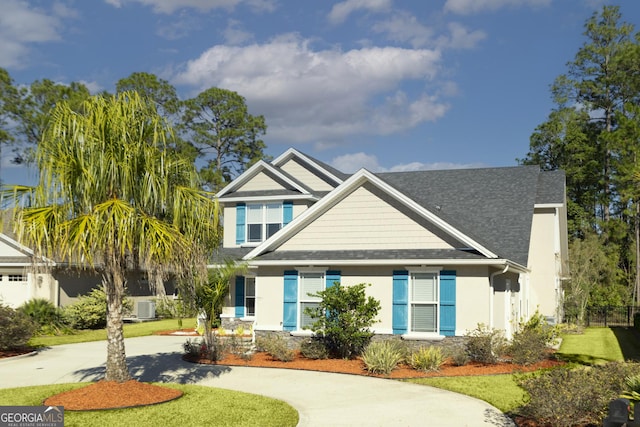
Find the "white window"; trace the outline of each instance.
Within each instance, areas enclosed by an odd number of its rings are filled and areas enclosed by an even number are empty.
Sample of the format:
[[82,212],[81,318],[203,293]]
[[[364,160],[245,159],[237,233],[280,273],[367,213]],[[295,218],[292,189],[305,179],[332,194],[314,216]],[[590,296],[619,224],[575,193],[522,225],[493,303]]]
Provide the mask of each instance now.
[[255,299],[256,301],[255,292],[255,277],[245,277],[245,299],[244,303],[245,309],[245,316],[250,317],[255,316]]
[[247,242],[262,242],[270,237],[282,228],[283,212],[282,203],[273,203],[269,204],[251,204],[247,205]]
[[417,272],[411,274],[410,293],[410,328],[411,332],[438,332],[438,274],[429,272]]
[[312,317],[305,313],[305,308],[314,308],[318,307],[322,298],[309,296],[325,289],[325,272],[300,272],[299,300],[299,313],[300,318],[299,325],[299,329],[310,326],[314,322]]

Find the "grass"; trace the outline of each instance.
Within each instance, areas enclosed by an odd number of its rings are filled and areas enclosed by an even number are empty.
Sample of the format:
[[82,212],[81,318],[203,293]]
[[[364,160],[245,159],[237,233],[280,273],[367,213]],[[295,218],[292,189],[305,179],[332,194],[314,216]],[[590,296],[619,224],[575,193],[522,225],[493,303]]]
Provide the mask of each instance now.
[[[586,365],[591,365],[613,361],[640,360],[640,340],[638,332],[630,328],[586,328],[582,334],[566,334],[562,336],[562,344],[557,353],[558,357],[568,362]],[[414,383],[432,386],[460,393],[483,400],[506,413],[512,412],[524,404],[527,397],[526,393],[517,384],[516,379],[519,374],[504,375],[461,377],[442,377],[407,380]]]
[[[106,329],[100,329],[96,330],[81,330],[69,335],[52,335],[36,336],[29,341],[29,344],[35,347],[45,347],[66,344],[70,344],[94,341],[106,340]],[[126,323],[124,326],[124,332],[125,338],[129,338],[152,335],[155,332],[175,329],[179,328],[177,319],[166,319],[162,320],[134,323]],[[196,318],[182,319],[183,328],[195,327],[196,323]]]
[[439,377],[412,379],[407,381],[418,384],[431,386],[463,394],[483,400],[497,408],[504,413],[508,413],[513,411],[524,404],[526,396],[526,392],[516,384],[515,375],[492,375],[488,376],[448,377]]
[[[296,426],[299,420],[298,413],[293,407],[279,400],[251,394],[202,386],[171,384],[171,388],[181,389],[185,394],[177,400],[157,405],[116,410],[88,411],[65,411],[65,426],[76,426],[109,427],[113,426],[126,427],[179,426],[184,427],[205,425],[210,426]],[[0,406],[34,406],[41,405],[43,400],[51,396],[65,391],[82,387],[88,383],[76,383],[6,389],[0,389]]]

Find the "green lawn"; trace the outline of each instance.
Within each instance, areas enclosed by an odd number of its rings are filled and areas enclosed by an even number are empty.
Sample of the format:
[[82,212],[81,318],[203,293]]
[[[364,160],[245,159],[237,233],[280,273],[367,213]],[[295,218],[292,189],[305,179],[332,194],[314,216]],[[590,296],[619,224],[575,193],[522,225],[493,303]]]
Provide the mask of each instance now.
[[[202,386],[190,385],[170,384],[170,387],[182,390],[185,394],[177,400],[157,405],[116,410],[86,411],[65,411],[65,426],[120,427],[154,427],[160,425],[165,427],[176,426],[184,427],[213,426],[271,426],[278,427],[296,426],[299,420],[298,412],[294,408],[282,401],[257,395]],[[0,405],[33,406],[41,405],[43,400],[50,396],[86,385],[86,383],[76,383],[6,389],[0,389]]]
[[[640,360],[640,333],[630,328],[586,328],[582,334],[567,334],[562,336],[562,343],[558,353],[560,358],[569,362],[591,365],[611,361]],[[409,380],[410,382],[432,386],[468,395],[485,401],[506,413],[513,411],[523,404],[527,396],[523,390],[516,383],[516,376],[521,374],[513,375],[500,375],[469,377],[447,377],[429,378]]]
[[630,328],[609,328],[595,327],[585,329],[583,334],[567,334],[563,336],[562,344],[558,352],[559,357],[567,361],[590,365],[612,361],[619,361],[640,360],[640,337],[637,331]]
[[477,398],[483,400],[499,409],[503,412],[508,413],[514,410],[523,404],[526,396],[525,392],[516,384],[514,375],[490,375],[488,376],[450,377],[440,377],[413,379],[408,381],[419,384],[427,385],[456,392]]
[[[66,344],[105,340],[107,335],[106,329],[99,329],[97,330],[82,330],[70,335],[46,336],[36,336],[29,341],[30,345],[37,347],[43,347]],[[179,324],[177,319],[166,319],[162,320],[134,323],[126,323],[124,326],[124,334],[126,338],[145,336],[151,335],[155,332],[159,331],[179,329]],[[182,328],[195,328],[196,322],[195,318],[182,319]]]

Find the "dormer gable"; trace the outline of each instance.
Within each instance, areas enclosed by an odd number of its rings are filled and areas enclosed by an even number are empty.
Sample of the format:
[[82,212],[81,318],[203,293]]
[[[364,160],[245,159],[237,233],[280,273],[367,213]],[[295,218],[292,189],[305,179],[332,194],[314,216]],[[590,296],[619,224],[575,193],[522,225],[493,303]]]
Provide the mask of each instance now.
[[326,164],[300,152],[292,148],[290,148],[280,156],[271,162],[273,165],[290,174],[316,192],[325,192],[330,191],[342,183],[346,175],[340,172]]

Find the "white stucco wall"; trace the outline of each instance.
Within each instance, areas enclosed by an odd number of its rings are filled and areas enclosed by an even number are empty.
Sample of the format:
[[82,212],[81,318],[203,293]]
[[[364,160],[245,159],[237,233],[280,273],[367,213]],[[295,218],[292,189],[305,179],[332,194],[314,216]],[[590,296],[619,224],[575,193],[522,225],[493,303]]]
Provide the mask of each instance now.
[[556,308],[560,290],[560,250],[561,246],[560,237],[560,218],[556,208],[537,208],[534,212],[529,253],[530,283],[530,303],[533,313],[537,307],[544,316],[556,317]]
[[[493,323],[496,328],[504,328],[509,320],[505,312],[511,310],[505,303],[504,285],[499,285],[495,293],[489,288],[489,268],[484,266],[447,266],[442,270],[456,270],[456,335],[460,336],[473,329],[480,323],[487,325]],[[346,267],[332,266],[327,270],[339,270],[341,275],[341,283],[347,287],[361,283],[368,283],[367,294],[380,301],[382,308],[372,329],[378,334],[392,334],[393,271],[409,268],[411,266],[352,266]],[[282,330],[284,282],[283,276],[284,270],[294,270],[294,267],[261,267],[256,270],[256,305],[255,330]],[[225,315],[233,317],[235,311],[234,288],[232,283],[231,296],[224,311]],[[493,321],[491,321],[490,299],[493,299]],[[514,274],[509,276],[510,280],[517,282],[518,276]],[[514,285],[513,291],[519,299],[518,287]],[[512,302],[509,295],[508,303]]]

